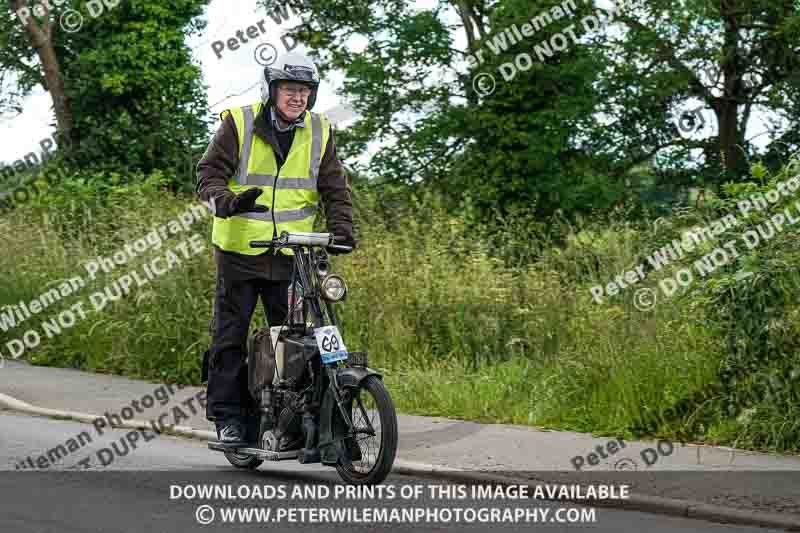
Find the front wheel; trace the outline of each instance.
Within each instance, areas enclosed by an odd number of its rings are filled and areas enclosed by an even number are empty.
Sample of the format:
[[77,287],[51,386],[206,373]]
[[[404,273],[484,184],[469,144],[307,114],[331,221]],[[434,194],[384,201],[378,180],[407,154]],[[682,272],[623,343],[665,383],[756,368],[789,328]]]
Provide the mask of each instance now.
[[[336,467],[338,473],[345,482],[355,485],[370,485],[382,483],[390,472],[396,455],[398,438],[397,419],[395,408],[390,396],[382,381],[374,375],[365,378],[351,394],[347,409],[350,414],[355,435],[352,440],[348,439],[345,456],[339,462]],[[353,454],[349,453],[353,447],[357,448]],[[359,458],[354,461],[351,455]]]

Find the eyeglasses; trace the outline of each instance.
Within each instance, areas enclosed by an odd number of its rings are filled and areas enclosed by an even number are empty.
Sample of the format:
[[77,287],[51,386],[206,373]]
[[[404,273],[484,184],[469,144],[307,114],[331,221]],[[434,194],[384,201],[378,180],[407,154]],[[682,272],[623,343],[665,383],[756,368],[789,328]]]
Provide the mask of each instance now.
[[281,92],[291,97],[300,96],[306,99],[310,94],[312,92],[310,88],[306,87],[280,87]]

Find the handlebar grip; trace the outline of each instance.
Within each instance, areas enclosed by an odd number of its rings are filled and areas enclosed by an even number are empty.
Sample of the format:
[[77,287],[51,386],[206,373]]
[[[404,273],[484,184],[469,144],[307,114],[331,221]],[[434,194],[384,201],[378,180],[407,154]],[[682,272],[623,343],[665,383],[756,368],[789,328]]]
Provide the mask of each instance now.
[[273,245],[273,241],[250,241],[250,244],[249,242],[251,248],[267,248],[272,246]]
[[340,244],[329,244],[329,245],[325,247],[328,251],[335,250],[341,250],[341,251],[349,253],[353,251],[353,247],[351,246],[344,246]]

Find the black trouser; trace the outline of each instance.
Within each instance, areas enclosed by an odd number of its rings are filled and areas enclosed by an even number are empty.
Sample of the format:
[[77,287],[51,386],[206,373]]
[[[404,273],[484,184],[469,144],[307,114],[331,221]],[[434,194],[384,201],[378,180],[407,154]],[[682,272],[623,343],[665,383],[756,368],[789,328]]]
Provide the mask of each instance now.
[[249,393],[246,359],[246,346],[251,319],[260,295],[270,326],[281,326],[288,314],[288,293],[289,281],[269,281],[261,279],[229,280],[218,274],[212,331],[212,342],[208,373],[207,402],[207,419],[219,422],[244,416],[257,405]]

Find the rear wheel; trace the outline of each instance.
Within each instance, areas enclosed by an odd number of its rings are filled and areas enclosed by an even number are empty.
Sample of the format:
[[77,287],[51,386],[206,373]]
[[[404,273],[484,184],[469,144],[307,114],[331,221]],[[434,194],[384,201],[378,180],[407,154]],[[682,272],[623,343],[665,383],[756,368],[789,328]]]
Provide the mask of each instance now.
[[396,411],[390,396],[382,381],[375,376],[369,376],[360,383],[359,387],[352,392],[348,407],[355,434],[353,440],[358,449],[356,454],[357,460],[353,460],[348,452],[335,468],[345,482],[356,485],[370,485],[382,483],[390,472],[396,455],[398,436]]
[[235,452],[225,452],[225,456],[230,463],[237,468],[246,469],[257,469],[264,461],[255,456],[233,453]]

